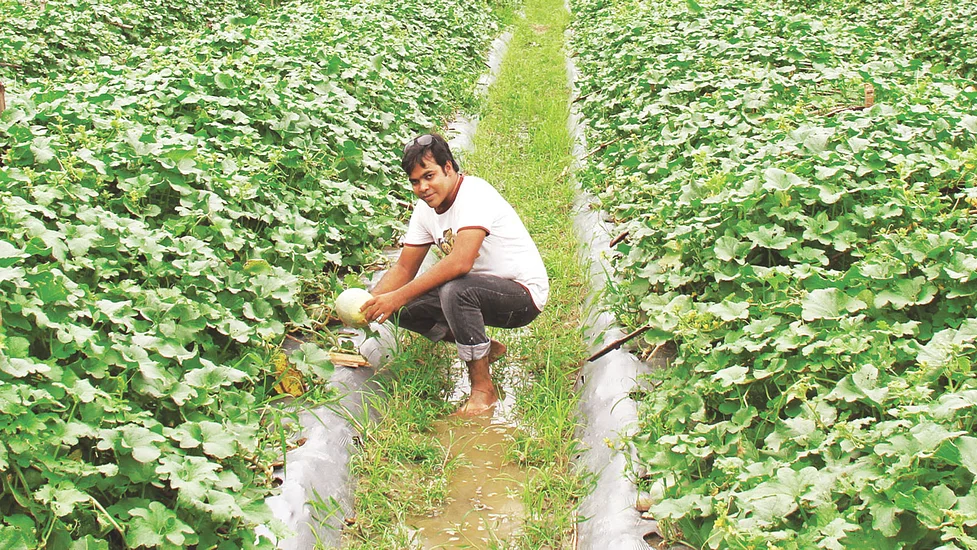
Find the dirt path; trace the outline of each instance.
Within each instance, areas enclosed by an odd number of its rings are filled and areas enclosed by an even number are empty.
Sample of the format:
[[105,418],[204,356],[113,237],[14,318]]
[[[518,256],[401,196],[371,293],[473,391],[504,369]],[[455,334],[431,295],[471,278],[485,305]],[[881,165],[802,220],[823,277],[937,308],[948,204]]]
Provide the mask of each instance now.
[[388,368],[378,419],[368,427],[363,451],[354,460],[354,471],[359,480],[355,524],[347,530],[346,548],[574,548],[577,501],[587,490],[572,460],[579,451],[576,396],[573,387],[581,359],[587,356],[580,328],[581,309],[586,291],[572,220],[575,191],[569,181],[572,142],[567,127],[570,94],[565,63],[564,34],[569,16],[561,0],[528,0],[511,25],[512,36],[497,79],[491,87],[473,140],[474,149],[462,156],[462,171],[486,178],[511,202],[536,241],[550,276],[550,297],[543,313],[526,329],[492,333],[509,347],[507,358],[494,366],[493,378],[509,393],[507,427],[490,421],[463,426],[440,420],[453,408],[451,375],[454,350],[411,338]]

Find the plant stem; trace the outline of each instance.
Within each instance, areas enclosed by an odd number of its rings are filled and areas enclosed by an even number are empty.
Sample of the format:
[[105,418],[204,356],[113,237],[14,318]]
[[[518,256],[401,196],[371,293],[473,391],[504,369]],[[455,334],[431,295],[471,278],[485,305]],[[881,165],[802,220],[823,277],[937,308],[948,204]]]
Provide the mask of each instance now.
[[122,543],[125,548],[130,548],[125,538],[125,533],[123,529],[99,502],[93,497],[89,497],[94,507],[106,517],[116,531],[120,534]]

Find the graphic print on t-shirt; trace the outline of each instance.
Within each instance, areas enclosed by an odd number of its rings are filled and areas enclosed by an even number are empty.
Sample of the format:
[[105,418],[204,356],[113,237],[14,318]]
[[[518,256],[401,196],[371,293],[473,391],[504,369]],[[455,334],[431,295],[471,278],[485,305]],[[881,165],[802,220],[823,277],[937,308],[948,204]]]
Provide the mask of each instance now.
[[448,228],[449,229],[444,230],[442,239],[438,240],[437,245],[440,250],[446,255],[450,254],[453,248],[454,240],[454,235],[452,229]]

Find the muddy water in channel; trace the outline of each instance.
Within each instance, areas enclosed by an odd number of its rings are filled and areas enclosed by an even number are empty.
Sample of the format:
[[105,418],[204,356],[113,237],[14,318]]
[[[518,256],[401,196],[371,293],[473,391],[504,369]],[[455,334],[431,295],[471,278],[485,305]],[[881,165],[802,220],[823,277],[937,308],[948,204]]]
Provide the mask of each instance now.
[[451,418],[441,421],[436,428],[438,438],[449,450],[449,455],[460,463],[450,478],[448,503],[432,517],[413,517],[409,523],[417,530],[417,539],[423,549],[446,549],[469,548],[478,549],[505,548],[505,541],[520,527],[523,510],[521,492],[526,473],[516,465],[502,463],[506,446],[513,429],[488,416],[471,419],[459,419]]

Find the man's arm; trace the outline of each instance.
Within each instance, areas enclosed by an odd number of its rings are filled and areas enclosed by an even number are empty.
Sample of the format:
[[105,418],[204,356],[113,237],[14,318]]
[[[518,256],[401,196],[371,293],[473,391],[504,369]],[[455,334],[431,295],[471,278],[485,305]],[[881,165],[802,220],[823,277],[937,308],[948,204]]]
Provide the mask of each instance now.
[[[385,321],[407,303],[434,288],[470,272],[486,234],[484,230],[471,228],[459,231],[455,238],[451,253],[437,263],[419,277],[415,277],[424,256],[414,257],[414,250],[402,270],[396,270],[401,261],[385,275],[374,289],[374,298],[366,302],[361,310],[369,321]],[[401,256],[408,251],[406,246]],[[425,247],[424,254],[428,251]]]
[[424,246],[407,246],[403,247],[396,263],[384,274],[379,282],[375,285],[371,291],[375,296],[401,288],[415,277],[429,250],[431,245]]

